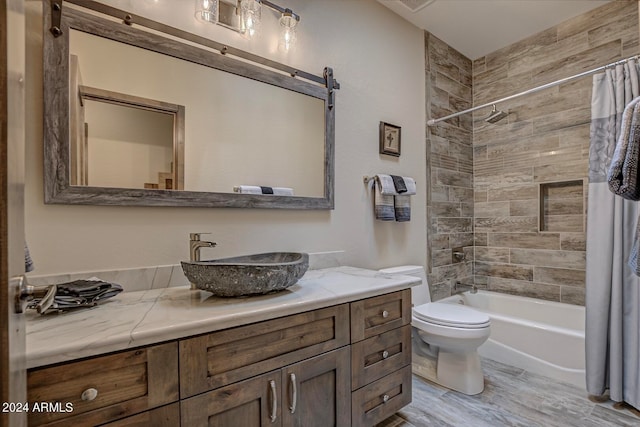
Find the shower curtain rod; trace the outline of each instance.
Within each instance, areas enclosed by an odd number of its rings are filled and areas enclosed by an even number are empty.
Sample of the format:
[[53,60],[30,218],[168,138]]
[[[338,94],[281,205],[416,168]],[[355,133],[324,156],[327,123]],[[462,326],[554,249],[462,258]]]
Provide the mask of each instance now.
[[503,102],[526,95],[530,94],[555,86],[600,72],[617,65],[623,64],[632,59],[636,59],[640,58],[640,55],[636,55],[631,57],[614,62],[603,66],[552,82],[512,95],[490,102],[458,112],[436,119],[431,119],[427,121],[427,126],[432,126],[439,122],[465,114]]

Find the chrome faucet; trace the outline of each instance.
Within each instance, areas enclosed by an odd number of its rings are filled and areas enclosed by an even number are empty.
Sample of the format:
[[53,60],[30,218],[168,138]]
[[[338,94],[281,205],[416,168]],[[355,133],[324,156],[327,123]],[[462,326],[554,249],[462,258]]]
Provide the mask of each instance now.
[[[212,234],[210,233],[190,233],[190,240],[189,244],[190,256],[190,261],[201,261],[200,253],[200,249],[204,247],[209,247],[213,248],[217,245],[215,242],[205,241],[201,241],[201,235],[206,234]],[[191,283],[191,289],[196,289],[195,284]]]
[[476,285],[474,284],[466,285],[468,284],[463,284],[459,281],[455,281],[454,284],[452,291],[452,294],[456,294],[461,293],[466,291],[470,291],[473,294],[477,293],[478,290]]

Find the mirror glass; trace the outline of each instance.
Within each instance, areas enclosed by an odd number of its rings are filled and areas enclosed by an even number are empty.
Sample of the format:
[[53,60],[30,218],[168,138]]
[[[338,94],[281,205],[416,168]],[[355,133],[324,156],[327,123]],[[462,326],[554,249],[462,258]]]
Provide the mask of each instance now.
[[46,8],[44,27],[44,73],[45,203],[153,206],[241,207],[256,208],[333,209],[335,90],[340,88],[328,66],[322,75],[311,74],[139,16],[131,16],[125,12],[99,3],[69,0],[57,15],[54,7]]
[[[322,197],[324,190],[324,101],[319,99],[176,58],[71,29],[69,51],[76,58],[81,85],[109,92],[184,106],[184,186],[175,189],[194,191],[230,193],[240,186],[262,186],[291,188],[294,196]],[[87,185],[105,187],[173,189],[162,185],[154,187],[150,184],[165,180],[152,177],[171,173],[173,146],[173,118],[166,114],[150,111],[143,105],[133,106],[116,105],[105,102],[84,102],[85,123],[72,123],[71,134],[78,132],[74,125],[87,130],[89,169]],[[71,162],[81,163],[77,158]]]

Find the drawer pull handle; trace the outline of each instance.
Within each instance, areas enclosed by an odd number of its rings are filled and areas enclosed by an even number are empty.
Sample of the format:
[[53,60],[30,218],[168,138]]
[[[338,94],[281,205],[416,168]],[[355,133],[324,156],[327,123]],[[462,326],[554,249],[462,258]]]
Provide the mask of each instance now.
[[389,316],[389,312],[385,310],[383,311],[382,312],[382,317],[384,318],[388,318]]
[[296,377],[294,373],[290,373],[290,383],[291,381],[293,391],[292,400],[291,406],[289,408],[292,415],[295,412],[297,404],[297,390]]
[[385,394],[382,399],[383,399],[383,403],[387,403],[390,397],[388,396],[390,395]]
[[269,384],[270,386],[271,395],[272,399],[272,405],[270,417],[271,422],[273,423],[276,421],[277,415],[277,397],[276,384],[274,380],[270,380]]
[[389,352],[385,350],[385,351],[382,352],[382,357],[383,359],[387,359],[389,356]]
[[98,394],[98,390],[94,388],[91,388],[84,390],[81,395],[81,399],[84,401],[92,401],[96,398]]

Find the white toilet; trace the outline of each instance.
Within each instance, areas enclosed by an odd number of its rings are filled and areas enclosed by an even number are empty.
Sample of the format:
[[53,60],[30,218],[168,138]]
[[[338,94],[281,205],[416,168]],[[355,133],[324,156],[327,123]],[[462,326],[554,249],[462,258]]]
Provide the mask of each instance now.
[[[448,388],[470,395],[481,393],[484,388],[484,380],[477,348],[487,340],[490,334],[490,319],[488,315],[463,305],[447,303],[431,302],[428,283],[423,267],[408,265],[379,270],[384,273],[409,275],[421,278],[423,284],[412,287],[412,330],[414,357],[437,360],[435,377],[424,376],[431,380]],[[414,366],[419,362],[414,359]],[[413,369],[418,375],[422,373]]]

